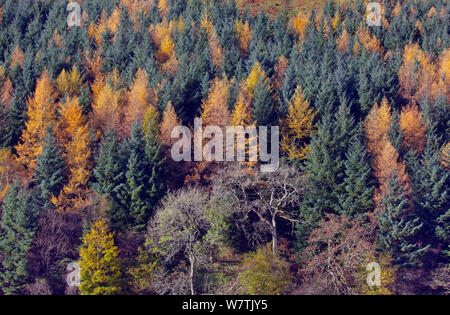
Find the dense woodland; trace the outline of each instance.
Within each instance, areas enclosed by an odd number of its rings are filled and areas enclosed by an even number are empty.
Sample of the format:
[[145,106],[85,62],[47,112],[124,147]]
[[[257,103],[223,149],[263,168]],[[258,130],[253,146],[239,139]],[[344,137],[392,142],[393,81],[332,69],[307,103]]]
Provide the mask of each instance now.
[[[367,26],[365,1],[325,2],[321,9],[286,10],[275,16],[247,11],[232,0],[81,0],[81,26],[67,27],[67,0],[0,0],[0,293],[7,294],[442,294],[450,293],[449,236],[450,131],[449,126],[450,78],[449,11],[448,0],[382,0],[382,26]],[[170,156],[172,128],[181,124],[192,127],[195,117],[202,117],[204,126],[280,126],[281,167],[274,173],[262,173],[256,162],[174,162]],[[381,286],[368,287],[366,265],[377,261],[381,267]],[[68,285],[68,263],[79,262],[81,286]]]

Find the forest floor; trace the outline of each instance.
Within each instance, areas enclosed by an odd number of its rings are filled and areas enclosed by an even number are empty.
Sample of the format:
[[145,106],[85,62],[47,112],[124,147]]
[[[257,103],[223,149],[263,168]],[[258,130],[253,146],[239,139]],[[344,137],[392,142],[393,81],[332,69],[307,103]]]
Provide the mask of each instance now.
[[308,9],[312,7],[317,7],[321,5],[325,0],[236,0],[237,4],[244,9],[248,8],[253,15],[258,12],[262,9],[272,17],[283,11],[284,9],[288,9],[289,14],[296,15],[300,9]]

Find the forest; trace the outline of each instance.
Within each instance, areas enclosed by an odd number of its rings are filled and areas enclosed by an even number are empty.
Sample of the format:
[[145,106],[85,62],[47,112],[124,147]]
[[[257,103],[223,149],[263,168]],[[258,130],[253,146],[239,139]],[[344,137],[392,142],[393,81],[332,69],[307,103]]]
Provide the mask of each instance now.
[[[448,0],[377,0],[378,15],[367,9],[369,1],[258,1],[218,0],[75,0],[0,0],[0,295],[445,295],[450,293],[450,9]],[[179,139],[172,133],[178,125],[192,131],[198,117],[205,126],[279,127],[279,139],[271,138],[269,143],[279,140],[279,168],[273,172],[261,172],[261,161],[173,160],[173,149]]]

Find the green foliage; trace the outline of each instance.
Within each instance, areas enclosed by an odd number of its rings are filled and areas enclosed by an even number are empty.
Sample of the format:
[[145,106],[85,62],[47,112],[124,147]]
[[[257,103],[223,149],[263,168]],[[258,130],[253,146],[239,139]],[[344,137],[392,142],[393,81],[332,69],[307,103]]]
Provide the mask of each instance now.
[[414,266],[420,264],[418,260],[425,252],[429,246],[423,247],[416,243],[414,238],[423,226],[419,218],[410,213],[408,201],[405,196],[404,189],[399,181],[395,172],[394,173],[388,184],[387,190],[383,195],[380,210],[377,214],[378,216],[378,225],[379,229],[378,236],[378,248],[382,251],[391,254],[395,264],[402,266]]
[[7,192],[4,204],[0,235],[0,251],[3,256],[0,266],[0,288],[6,294],[24,294],[24,285],[30,280],[30,276],[27,259],[27,253],[30,248],[37,225],[37,221],[39,214],[39,210],[36,204],[33,200],[31,193],[25,190],[21,190],[17,181]]
[[61,148],[54,138],[52,129],[48,128],[46,136],[43,142],[43,149],[41,154],[37,159],[37,165],[34,176],[41,195],[41,197],[44,207],[52,207],[51,198],[54,197],[58,197],[60,192],[63,187],[65,180],[64,173],[64,162],[62,155]]
[[259,248],[256,252],[249,254],[245,259],[242,267],[243,271],[239,275],[241,289],[243,294],[256,295],[279,295],[287,292],[292,282],[292,277],[290,273],[290,268],[289,264],[276,254],[272,254],[271,246],[270,242],[267,246]]

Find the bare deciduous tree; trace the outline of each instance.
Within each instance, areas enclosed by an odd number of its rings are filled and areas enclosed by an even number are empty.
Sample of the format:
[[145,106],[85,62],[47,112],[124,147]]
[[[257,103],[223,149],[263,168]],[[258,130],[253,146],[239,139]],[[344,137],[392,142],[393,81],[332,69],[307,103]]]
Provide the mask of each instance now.
[[293,227],[297,221],[295,217],[295,213],[298,208],[301,199],[302,187],[301,183],[302,177],[299,171],[293,167],[284,166],[279,168],[276,172],[270,173],[264,173],[260,172],[255,169],[249,169],[238,164],[234,164],[220,172],[215,180],[213,193],[222,195],[225,194],[231,196],[235,201],[237,206],[236,211],[241,211],[246,217],[252,213],[256,214],[265,230],[270,233],[272,240],[272,247],[273,253],[277,253],[278,249],[278,238],[277,221],[281,219],[292,223]]

